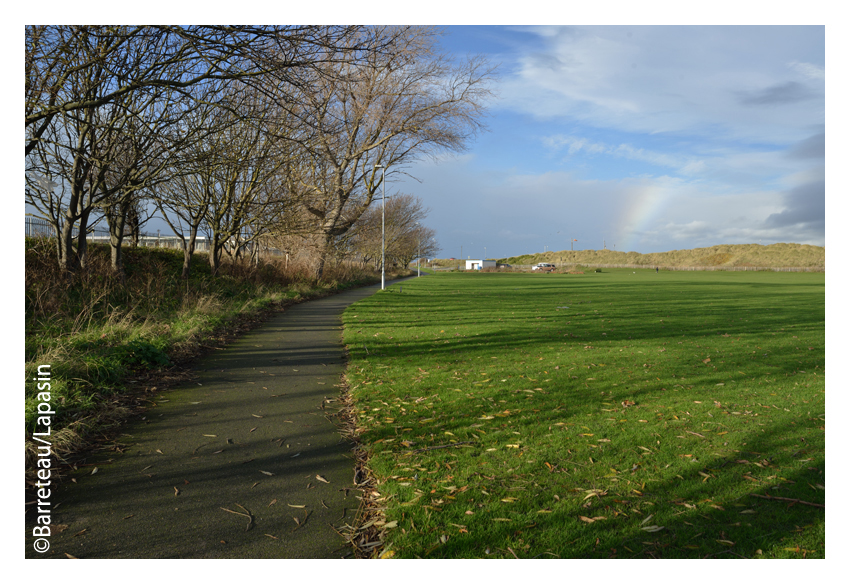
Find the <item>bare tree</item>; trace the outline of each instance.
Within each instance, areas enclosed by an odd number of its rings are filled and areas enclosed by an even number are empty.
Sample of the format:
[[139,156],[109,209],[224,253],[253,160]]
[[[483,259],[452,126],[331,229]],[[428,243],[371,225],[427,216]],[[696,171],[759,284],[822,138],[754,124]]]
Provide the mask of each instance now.
[[154,187],[165,180],[165,172],[175,157],[203,132],[202,126],[186,126],[185,121],[199,102],[182,99],[180,94],[175,95],[170,89],[155,88],[150,92],[126,94],[100,109],[118,107],[124,114],[124,121],[111,135],[112,144],[108,155],[101,157],[97,164],[106,167],[99,205],[107,221],[110,233],[111,263],[114,273],[123,277],[122,247],[129,220],[138,217],[145,193],[152,197]]
[[[75,272],[85,267],[87,250],[86,239],[89,223],[98,201],[98,185],[103,183],[103,177],[96,165],[98,155],[104,151],[104,141],[108,133],[100,130],[109,128],[110,120],[104,120],[94,108],[63,115],[60,123],[54,123],[45,131],[34,149],[27,158],[27,201],[42,213],[54,227],[57,244],[57,256],[60,266],[68,272]],[[43,189],[43,177],[58,185],[58,188]]]
[[271,124],[288,125],[286,115],[277,105],[266,100],[264,96],[250,88],[228,87],[227,95],[241,100],[240,109],[228,108],[220,113],[227,121],[215,137],[215,143],[209,153],[209,162],[197,177],[209,195],[203,222],[208,235],[210,265],[214,275],[219,269],[222,251],[229,247],[235,256],[238,249],[263,235],[267,224],[272,217],[269,207],[275,200],[275,192],[268,188],[269,184],[278,181],[282,167],[291,162],[290,155],[293,141],[282,138],[283,130],[277,127],[275,132],[269,132]]
[[[382,202],[369,207],[361,216],[349,232],[351,240],[350,247],[353,253],[357,254],[364,263],[374,262],[376,268],[380,269],[382,234],[386,250],[385,255],[390,261],[406,265],[417,255],[417,239],[425,234],[422,224],[427,216],[429,209],[424,207],[420,198],[407,194],[398,194],[386,200],[385,208]],[[433,232],[424,237],[433,237]]]
[[[203,137],[184,149],[166,170],[167,180],[160,184],[154,201],[163,218],[177,237],[181,239],[184,256],[181,277],[186,280],[190,277],[191,260],[195,251],[198,234],[205,217],[212,198],[212,177],[215,152],[218,141],[214,133]],[[215,127],[215,111],[203,109],[187,120],[189,125],[194,125],[196,116],[203,117]]]
[[[171,155],[179,150],[181,138],[172,130],[186,112],[185,106],[172,98],[170,90],[155,89],[150,92],[127,93],[103,106],[63,113],[42,134],[28,158],[36,176],[43,174],[61,177],[61,181],[67,184],[67,199],[34,189],[28,195],[29,202],[52,215],[51,220],[57,230],[59,262],[71,273],[86,266],[86,234],[90,220],[101,215],[106,219],[109,229],[113,271],[119,276],[124,272],[121,249],[128,215],[139,208],[139,193],[151,187],[159,178]],[[78,81],[84,87],[89,76],[84,74]],[[75,249],[72,234],[76,227],[77,234]],[[100,73],[96,68],[86,73],[96,75]],[[98,84],[93,84],[92,90],[98,90]]]
[[[29,153],[58,114],[100,107],[127,94],[157,88],[185,91],[197,84],[217,80],[241,80],[261,88],[272,79],[280,83],[300,85],[300,70],[332,57],[342,47],[355,52],[382,51],[381,40],[363,32],[363,27],[289,26],[27,26],[25,30],[25,126],[28,130],[24,152]],[[105,90],[90,94],[68,91],[69,81],[83,71],[99,69],[113,73],[99,80],[105,85]]]
[[[127,107],[150,99],[150,95],[170,94],[172,104],[183,95],[194,99],[193,88],[218,82],[241,82],[270,97],[288,103],[290,94],[276,88],[304,86],[308,71],[318,63],[337,60],[340,49],[355,54],[382,49],[374,35],[362,33],[363,27],[95,26],[32,26],[25,29],[25,147],[28,175],[27,199],[55,225],[59,263],[72,272],[84,266],[89,216],[99,208],[107,212],[115,243],[123,231],[117,228],[134,194],[149,184],[153,169],[140,155],[152,144],[164,144],[163,135],[154,140],[154,127],[142,139],[139,130],[145,124],[128,125],[142,110]],[[240,99],[217,104],[239,115]],[[137,142],[132,148],[121,143],[133,139]],[[61,188],[42,188],[51,181]],[[120,263],[120,241],[114,259]],[[142,166],[146,167],[144,180],[138,175]],[[78,233],[76,250],[72,242],[74,232]]]
[[412,263],[414,259],[432,256],[440,249],[435,239],[436,233],[433,229],[429,228],[417,223],[413,228],[405,233],[395,241],[395,245],[392,249],[392,256],[401,266],[408,266]]
[[319,255],[315,272],[316,279],[321,278],[325,260],[335,239],[347,232],[373,201],[384,175],[376,171],[375,165],[399,168],[421,156],[463,150],[471,137],[481,129],[485,103],[491,94],[488,84],[494,72],[483,59],[473,58],[457,63],[437,51],[438,32],[428,28],[389,29],[379,28],[372,33],[391,39],[388,51],[368,54],[364,59],[354,59],[343,50],[338,62],[324,63],[327,74],[317,75],[308,90],[297,93],[304,122],[314,133],[312,140],[306,143],[302,164],[287,168],[287,188],[303,201],[304,208],[313,218],[314,231],[319,237]]
[[[27,48],[27,121],[37,126],[27,141],[27,167],[33,176],[57,176],[62,187],[59,194],[34,188],[28,189],[28,201],[50,217],[57,234],[57,254],[61,266],[71,273],[86,266],[88,221],[102,211],[109,221],[113,237],[113,267],[121,271],[120,240],[123,233],[123,220],[130,208],[132,194],[145,186],[155,171],[152,162],[158,158],[150,152],[150,146],[163,138],[160,125],[151,123],[149,112],[163,100],[158,96],[163,90],[156,87],[144,92],[115,92],[115,86],[133,75],[140,59],[150,58],[150,39],[140,35],[135,43],[125,43],[120,51],[113,50],[114,39],[107,34],[110,27],[49,27],[28,30],[28,40],[35,39]],[[41,53],[31,48],[49,45],[45,39],[53,39],[53,52]],[[62,100],[66,105],[40,117],[36,110],[53,107]],[[45,90],[49,96],[46,102],[40,101]],[[76,247],[72,242],[76,230]]]

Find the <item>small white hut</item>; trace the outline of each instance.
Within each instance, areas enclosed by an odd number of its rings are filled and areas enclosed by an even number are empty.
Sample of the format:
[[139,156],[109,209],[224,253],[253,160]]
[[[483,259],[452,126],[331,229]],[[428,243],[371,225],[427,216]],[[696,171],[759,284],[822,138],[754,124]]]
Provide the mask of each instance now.
[[466,260],[466,270],[480,270],[484,268],[496,268],[497,264],[496,260],[468,259],[470,260]]

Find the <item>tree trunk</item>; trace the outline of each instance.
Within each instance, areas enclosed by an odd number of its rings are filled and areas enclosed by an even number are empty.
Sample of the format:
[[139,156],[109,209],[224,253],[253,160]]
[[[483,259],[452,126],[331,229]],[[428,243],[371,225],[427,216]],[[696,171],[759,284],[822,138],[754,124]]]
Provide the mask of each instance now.
[[131,244],[134,247],[138,247],[140,240],[140,220],[138,210],[136,205],[134,202],[130,208],[127,215],[127,222],[130,228]]
[[123,255],[122,251],[123,233],[116,235],[112,233],[110,237],[111,255],[111,265],[113,273],[120,278],[123,283],[124,278]]
[[223,245],[220,241],[218,233],[213,233],[210,238],[208,251],[211,274],[214,278],[217,275],[221,261],[221,256]]
[[54,241],[56,249],[56,254],[57,261],[60,267],[64,266],[63,260],[64,254],[63,235],[63,231],[60,222],[57,221],[53,223],[54,233]]
[[318,247],[318,259],[316,267],[314,271],[314,279],[317,284],[322,278],[328,254],[329,254],[330,246],[333,236],[329,234],[323,234],[321,237],[320,243]]
[[259,266],[260,254],[260,244],[256,239],[251,245],[250,256],[251,264],[255,267]]
[[79,219],[79,226],[77,238],[76,255],[77,259],[76,262],[81,270],[87,268],[87,234],[88,220],[90,213],[90,208],[81,212]]
[[188,280],[190,276],[191,264],[191,259],[195,250],[197,231],[198,230],[196,226],[191,228],[188,242],[184,238],[183,245],[184,257],[181,278],[185,280]]
[[111,267],[114,274],[120,277],[123,282],[124,276],[122,246],[124,236],[124,232],[126,213],[127,208],[125,204],[120,204],[115,206],[111,212],[107,212],[107,222],[110,234],[111,260]]
[[64,272],[71,273],[76,273],[80,270],[79,258],[76,253],[73,246],[73,217],[69,212],[66,216],[64,223],[62,224],[62,228],[59,245],[61,249],[59,260],[60,267]]
[[323,274],[325,263],[325,259],[324,255],[320,255],[316,267],[314,271],[314,279],[317,284],[321,279]]

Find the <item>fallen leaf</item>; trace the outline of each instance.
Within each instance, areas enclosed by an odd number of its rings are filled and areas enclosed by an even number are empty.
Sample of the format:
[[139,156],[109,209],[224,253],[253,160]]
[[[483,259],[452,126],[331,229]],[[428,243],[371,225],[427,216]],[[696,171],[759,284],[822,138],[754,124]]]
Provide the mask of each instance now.
[[268,476],[274,476],[274,473],[266,471],[260,470],[259,472]]
[[317,474],[315,478],[320,481],[329,484],[329,481],[323,477]]

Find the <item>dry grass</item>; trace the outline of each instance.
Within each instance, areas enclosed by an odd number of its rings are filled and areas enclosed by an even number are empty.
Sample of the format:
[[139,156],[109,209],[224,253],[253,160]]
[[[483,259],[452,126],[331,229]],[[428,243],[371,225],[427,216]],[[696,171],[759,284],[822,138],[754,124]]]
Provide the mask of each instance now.
[[[113,277],[109,263],[109,248],[90,244],[87,270],[69,278],[58,269],[50,241],[30,238],[26,245],[26,308],[25,379],[33,379],[37,365],[51,364],[51,400],[58,412],[53,420],[54,452],[60,460],[85,447],[138,406],[137,395],[146,388],[140,379],[152,373],[159,379],[173,377],[178,366],[213,346],[229,341],[238,332],[253,327],[279,306],[377,280],[374,273],[344,264],[329,266],[324,281],[315,283],[308,262],[267,261],[256,266],[248,262],[225,262],[216,278],[211,277],[205,254],[197,254],[193,261],[191,279],[181,280],[182,253],[175,250],[132,248],[125,249],[125,279]],[[33,431],[36,417],[35,383],[26,382],[25,423],[27,431]],[[28,461],[36,449],[27,439]],[[162,384],[148,380],[148,387]],[[134,378],[139,385],[127,385]]]
[[344,525],[337,531],[346,541],[352,550],[352,554],[358,558],[369,558],[380,557],[384,547],[384,537],[386,533],[385,499],[377,490],[378,482],[369,465],[369,450],[362,446],[360,440],[361,429],[358,423],[357,412],[353,402],[347,380],[343,378],[341,397],[336,401],[337,411],[329,417],[335,422],[341,434],[353,444],[352,452],[354,456],[354,487],[361,492],[360,503],[352,522]]
[[[764,246],[757,244],[721,245],[710,247],[645,254],[607,250],[554,251],[510,257],[498,261],[513,264],[527,265],[542,262],[577,264],[581,265],[604,264],[612,264],[654,267],[744,267],[777,268],[789,267],[806,268],[825,268],[825,248],[802,244],[783,243]],[[448,265],[453,263],[447,260],[434,260]]]

